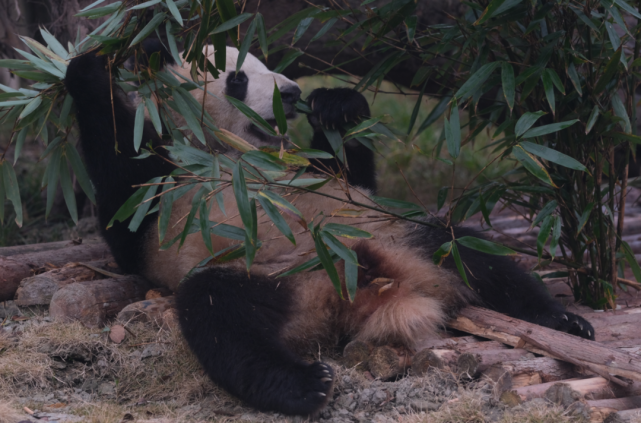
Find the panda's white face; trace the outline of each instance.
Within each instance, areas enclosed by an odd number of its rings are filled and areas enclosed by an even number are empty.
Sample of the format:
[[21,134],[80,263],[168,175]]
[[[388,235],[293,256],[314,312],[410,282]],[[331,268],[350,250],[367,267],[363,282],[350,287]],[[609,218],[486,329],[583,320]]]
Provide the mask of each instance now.
[[[272,107],[274,84],[277,84],[281,93],[285,112],[288,119],[295,118],[295,103],[300,97],[301,91],[297,84],[284,76],[271,71],[254,56],[248,53],[237,75],[235,71],[239,51],[233,47],[227,47],[226,54],[226,71],[221,73],[218,79],[214,79],[210,73],[207,77],[207,92],[205,106],[217,125],[234,133],[257,147],[268,145],[279,145],[281,141],[280,137],[273,137],[260,130],[242,113],[235,108],[224,96],[227,95],[241,100],[272,125],[276,125]],[[215,63],[213,46],[209,45],[203,49],[211,62]],[[189,65],[183,64],[183,67],[176,67],[177,72],[189,79]],[[203,90],[195,90],[191,92],[198,102],[202,102]]]

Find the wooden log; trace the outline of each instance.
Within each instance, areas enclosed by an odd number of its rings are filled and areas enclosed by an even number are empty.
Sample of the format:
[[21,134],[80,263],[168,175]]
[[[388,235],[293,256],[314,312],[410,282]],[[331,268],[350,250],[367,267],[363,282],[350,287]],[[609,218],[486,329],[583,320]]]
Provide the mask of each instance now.
[[636,408],[638,409],[625,410],[617,412],[616,414],[619,418],[625,422],[632,421],[636,422],[640,421],[638,420],[641,416],[641,408]]
[[104,240],[99,237],[92,237],[94,238],[81,239],[80,241],[70,240],[53,242],[32,244],[11,246],[5,247],[0,247],[0,257],[7,257],[11,256],[29,254],[60,249],[78,245],[83,245],[104,244]]
[[[106,278],[105,275],[79,263],[70,263],[60,268],[51,270],[37,275],[26,278],[21,281],[15,295],[15,303],[19,306],[42,305],[49,304],[55,292],[63,287],[72,283]],[[110,260],[101,260],[87,263],[94,268],[106,268],[110,273],[116,269],[108,267]]]
[[458,337],[439,339],[428,339],[421,343],[417,350],[419,351],[430,348],[435,349],[455,349],[459,351],[464,351],[484,349],[488,350],[507,349],[508,347],[504,344],[494,341],[489,341],[480,337],[474,336],[464,336],[462,337]]
[[132,303],[124,307],[118,314],[116,320],[124,324],[132,322],[158,322],[161,326],[163,313],[168,310],[175,308],[175,296],[168,296],[166,297],[158,297]]
[[528,350],[520,349],[477,350],[475,353],[466,352],[462,353],[456,350],[438,349],[426,349],[419,352],[411,358],[411,363],[412,369],[414,374],[421,375],[425,373],[429,367],[443,368],[447,366],[456,373],[460,375],[467,374],[474,376],[480,372],[484,371],[494,364],[505,361],[511,361],[520,359],[529,354]]
[[525,342],[522,338],[524,334],[541,345],[553,346],[560,354],[582,363],[594,371],[598,371],[603,374],[612,374],[621,376],[634,380],[641,381],[641,358],[606,346],[602,344],[533,324],[489,310],[476,307],[466,307],[459,313],[459,317],[451,321],[448,325],[453,328],[527,350],[539,354],[555,358],[559,357],[549,350],[542,349]]
[[641,325],[641,314],[638,309],[632,309],[628,312],[622,311],[583,314],[582,316],[588,320],[593,325],[595,332],[596,341],[601,342],[608,342],[619,341],[623,339],[636,338],[639,336],[639,328]]
[[146,292],[152,287],[145,279],[138,276],[129,275],[118,279],[107,279],[74,283],[66,286],[56,292],[52,298],[49,311],[52,318],[62,321],[78,320],[88,327],[97,327],[103,325],[107,319],[113,317],[126,306],[131,303],[142,300]]
[[619,411],[633,409],[637,408],[641,408],[641,396],[634,396],[630,397],[618,398],[610,399],[592,400],[588,400],[587,403],[590,407],[593,407],[599,409],[605,409],[610,411]]
[[32,253],[8,256],[9,257],[0,256],[0,301],[12,300],[17,289],[22,279],[31,276],[33,271],[43,268],[48,264],[56,266],[62,266],[70,262],[89,261],[104,259],[110,256],[110,251],[108,247],[105,243],[97,243],[95,244],[71,246],[54,250],[44,251]]
[[506,372],[510,374],[512,378],[512,387],[515,388],[532,385],[563,380],[578,377],[579,374],[574,365],[558,360],[547,357],[532,358],[534,359],[525,360],[507,361],[495,364],[482,373],[494,372],[497,373]]
[[603,377],[597,376],[597,377],[578,379],[570,379],[561,381],[544,383],[536,385],[524,386],[514,390],[523,400],[529,400],[535,398],[542,397],[549,388],[556,384],[561,383],[566,384],[572,389],[582,394],[588,399],[608,399],[617,396],[635,396],[641,394],[641,383],[635,383],[626,388],[613,384]]

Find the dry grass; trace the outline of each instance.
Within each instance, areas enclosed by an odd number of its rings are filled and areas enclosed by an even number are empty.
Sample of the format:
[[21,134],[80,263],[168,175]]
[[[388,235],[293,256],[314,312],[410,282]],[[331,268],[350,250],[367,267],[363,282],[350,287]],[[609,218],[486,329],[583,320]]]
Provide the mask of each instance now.
[[11,403],[7,402],[0,401],[0,423],[16,423],[24,419],[24,414],[18,411],[18,408]]

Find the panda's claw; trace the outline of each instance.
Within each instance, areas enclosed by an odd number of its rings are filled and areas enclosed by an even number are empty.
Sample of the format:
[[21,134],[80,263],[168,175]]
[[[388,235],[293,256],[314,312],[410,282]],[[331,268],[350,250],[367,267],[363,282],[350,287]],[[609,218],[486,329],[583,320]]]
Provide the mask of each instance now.
[[567,321],[569,320],[566,314],[563,314],[562,319],[566,321]]
[[548,314],[540,315],[534,319],[530,320],[531,322],[560,331],[587,339],[592,340],[596,339],[594,329],[591,324],[587,320],[580,316],[569,312],[561,313],[556,313],[553,311]]

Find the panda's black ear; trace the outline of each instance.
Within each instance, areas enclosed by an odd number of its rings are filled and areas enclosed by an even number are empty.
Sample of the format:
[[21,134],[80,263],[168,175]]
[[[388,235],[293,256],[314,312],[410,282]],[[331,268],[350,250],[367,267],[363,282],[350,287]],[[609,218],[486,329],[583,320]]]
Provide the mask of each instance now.
[[225,94],[229,96],[233,97],[241,101],[245,100],[247,94],[248,82],[248,78],[244,71],[237,72],[231,71],[227,77],[226,82]]

